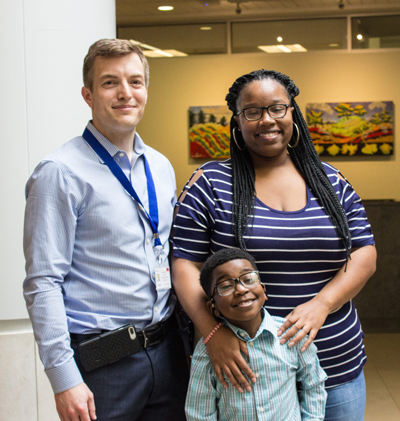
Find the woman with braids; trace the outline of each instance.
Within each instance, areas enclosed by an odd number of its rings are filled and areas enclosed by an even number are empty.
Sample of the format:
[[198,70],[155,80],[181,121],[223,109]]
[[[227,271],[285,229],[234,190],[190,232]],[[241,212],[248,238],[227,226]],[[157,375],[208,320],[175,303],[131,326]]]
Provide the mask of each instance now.
[[222,248],[236,247],[247,250],[255,259],[269,296],[265,306],[272,315],[285,317],[286,321],[277,332],[282,346],[294,346],[308,334],[303,350],[313,341],[317,347],[319,360],[329,377],[325,385],[328,395],[325,420],[363,421],[365,402],[365,384],[363,370],[366,358],[361,327],[352,299],[361,290],[376,269],[376,254],[372,232],[359,196],[335,168],[319,161],[303,117],[294,99],[300,91],[290,78],[275,71],[259,70],[237,78],[225,98],[233,115],[231,121],[231,158],[222,162],[210,162],[200,167],[191,178],[182,196],[174,227],[174,262],[172,267],[175,290],[184,309],[204,337],[209,337],[207,348],[219,380],[227,388],[227,379],[240,391],[256,389],[257,367],[253,366],[246,345],[225,327],[215,328],[219,324],[206,309],[206,297],[199,283],[199,269],[208,256]]

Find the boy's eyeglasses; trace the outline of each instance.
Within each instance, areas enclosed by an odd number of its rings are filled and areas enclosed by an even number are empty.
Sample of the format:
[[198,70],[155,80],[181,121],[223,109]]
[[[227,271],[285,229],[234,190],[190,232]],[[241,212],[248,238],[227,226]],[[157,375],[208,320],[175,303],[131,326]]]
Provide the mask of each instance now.
[[226,296],[231,294],[235,292],[239,282],[243,287],[247,288],[251,288],[257,282],[261,283],[259,275],[259,271],[254,271],[248,272],[243,274],[239,277],[235,279],[235,278],[224,280],[218,283],[214,286],[213,295],[214,295],[216,289],[220,296]]
[[268,114],[271,118],[276,119],[282,118],[286,115],[289,104],[275,104],[270,106],[264,107],[253,107],[247,108],[240,110],[237,114],[243,113],[246,120],[251,121],[256,121],[261,119],[263,115],[264,110],[266,110]]

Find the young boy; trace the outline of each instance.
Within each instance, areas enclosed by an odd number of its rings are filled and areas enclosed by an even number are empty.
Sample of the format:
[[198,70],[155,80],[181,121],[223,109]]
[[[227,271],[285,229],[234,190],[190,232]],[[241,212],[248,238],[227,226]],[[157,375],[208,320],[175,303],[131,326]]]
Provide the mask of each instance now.
[[261,283],[254,259],[247,252],[237,249],[223,249],[209,257],[201,269],[200,282],[209,299],[208,306],[215,317],[223,319],[223,325],[228,327],[242,340],[246,342],[249,353],[249,364],[257,379],[251,392],[239,393],[234,387],[224,388],[218,380],[209,357],[205,344],[222,325],[218,324],[208,336],[197,344],[192,360],[191,377],[185,408],[187,421],[213,420],[228,421],[265,420],[272,421],[323,420],[327,395],[324,388],[326,375],[320,366],[316,354],[316,348],[313,343],[303,353],[300,350],[306,339],[290,349],[287,344],[281,345],[276,332],[285,320],[270,315],[263,306],[267,298],[265,287]]

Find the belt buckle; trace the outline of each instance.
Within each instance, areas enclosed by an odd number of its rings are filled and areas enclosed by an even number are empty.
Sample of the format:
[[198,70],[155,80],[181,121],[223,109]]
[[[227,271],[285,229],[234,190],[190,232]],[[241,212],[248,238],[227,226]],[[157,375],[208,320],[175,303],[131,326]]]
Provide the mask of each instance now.
[[162,328],[159,326],[155,326],[157,327],[151,328],[147,331],[147,335],[145,330],[142,331],[144,340],[143,348],[146,348],[150,346],[154,346],[160,343],[162,339],[159,335],[157,340],[157,338],[152,340],[152,334],[159,331]]
[[148,338],[145,331],[142,331],[143,336],[144,340],[143,348],[145,348],[146,349],[148,345]]

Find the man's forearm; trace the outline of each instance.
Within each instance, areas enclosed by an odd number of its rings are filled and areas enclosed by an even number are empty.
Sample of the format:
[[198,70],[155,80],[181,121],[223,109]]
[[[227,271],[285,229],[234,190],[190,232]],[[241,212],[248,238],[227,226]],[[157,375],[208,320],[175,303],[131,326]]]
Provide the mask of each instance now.
[[61,287],[55,287],[51,288],[51,282],[45,278],[28,279],[24,282],[24,295],[29,315],[31,319],[36,340],[38,344],[40,357],[55,394],[66,390],[79,384],[83,381],[74,359],[71,347]]

